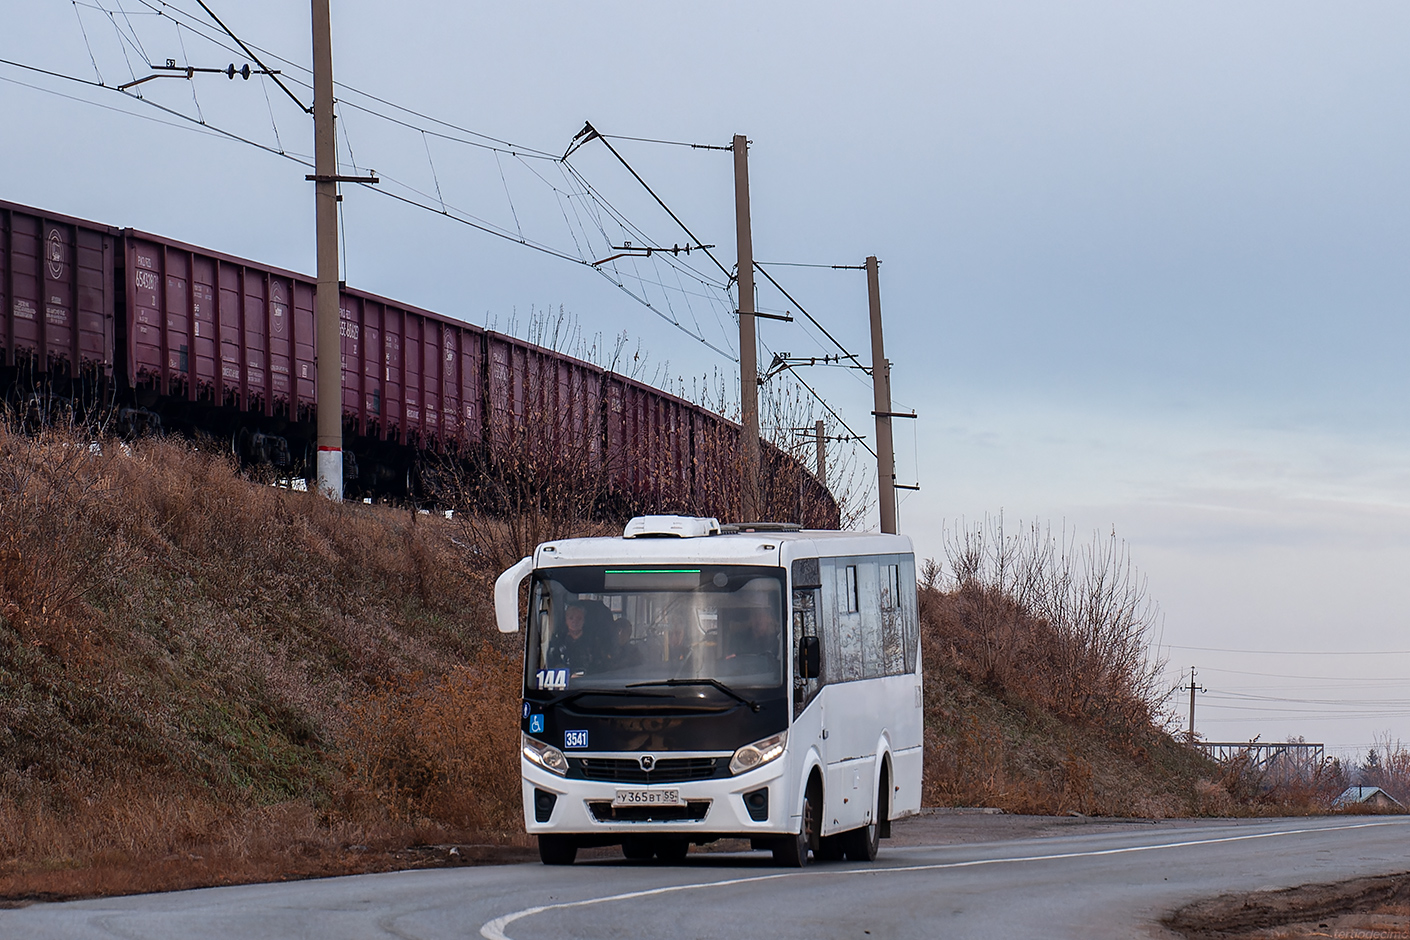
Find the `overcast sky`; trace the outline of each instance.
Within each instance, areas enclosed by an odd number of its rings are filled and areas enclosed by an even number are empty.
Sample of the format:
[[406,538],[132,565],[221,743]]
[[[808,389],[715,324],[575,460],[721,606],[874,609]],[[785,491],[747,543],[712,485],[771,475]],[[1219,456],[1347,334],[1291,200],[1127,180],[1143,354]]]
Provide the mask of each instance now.
[[[558,155],[587,118],[606,133],[716,144],[749,135],[756,254],[761,260],[851,265],[877,254],[896,401],[922,418],[897,427],[898,474],[923,489],[904,498],[900,520],[922,556],[942,556],[944,530],[993,515],[1124,537],[1162,608],[1172,688],[1191,664],[1200,670],[1199,730],[1213,740],[1307,738],[1349,753],[1385,735],[1410,739],[1410,440],[1409,281],[1410,8],[1395,3],[931,3],[501,4],[332,2],[338,81],[464,128]],[[246,145],[96,107],[92,102],[164,122],[179,119],[105,90],[0,65],[6,170],[0,198],[164,235],[311,273],[313,201],[305,167]],[[677,377],[734,367],[588,269],[350,186],[343,206],[349,284],[503,329],[533,308],[568,309],[589,335],[627,332]],[[533,241],[575,253],[558,164],[461,146],[343,108],[342,160]],[[142,60],[220,67],[246,61],[199,38],[204,17],[194,0],[35,0],[7,13],[0,56],[111,86],[151,74]],[[143,84],[148,100],[288,153],[311,152],[311,125],[268,80],[202,76]],[[728,266],[734,255],[729,154],[618,140],[616,146]],[[865,284],[860,272],[775,267],[786,288],[850,348],[867,355]],[[242,40],[307,66],[308,11],[299,4],[214,0],[209,4]],[[572,157],[597,190],[664,243],[684,242],[598,143]],[[869,430],[870,393],[854,372],[816,369],[805,374],[856,429]],[[665,313],[725,349],[733,327],[718,303],[678,293]],[[828,352],[799,324],[762,323],[765,351]],[[793,306],[761,291],[764,306]]]

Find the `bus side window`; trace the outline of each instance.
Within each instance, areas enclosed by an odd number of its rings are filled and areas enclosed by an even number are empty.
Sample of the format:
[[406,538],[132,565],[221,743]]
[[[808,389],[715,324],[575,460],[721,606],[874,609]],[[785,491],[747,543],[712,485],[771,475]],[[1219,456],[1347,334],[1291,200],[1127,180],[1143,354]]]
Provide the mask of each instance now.
[[877,675],[899,675],[906,671],[904,611],[900,591],[900,564],[881,564],[880,569],[880,594],[881,660]]
[[914,555],[903,555],[902,559],[900,583],[902,587],[900,605],[902,609],[906,673],[916,672],[919,635],[917,601],[915,585],[916,579]]

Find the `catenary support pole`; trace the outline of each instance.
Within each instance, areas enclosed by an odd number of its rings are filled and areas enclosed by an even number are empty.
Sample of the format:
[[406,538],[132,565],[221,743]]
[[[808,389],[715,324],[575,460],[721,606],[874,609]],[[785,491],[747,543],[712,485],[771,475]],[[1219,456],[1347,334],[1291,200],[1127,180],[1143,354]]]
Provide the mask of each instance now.
[[892,410],[888,364],[884,353],[879,286],[879,262],[874,255],[866,259],[871,334],[872,362],[878,469],[878,501],[881,533],[897,533],[894,460],[891,417]]
[[316,314],[317,440],[317,491],[331,500],[343,499],[342,383],[337,212],[337,164],[333,106],[334,98],[331,55],[331,30],[329,0],[312,0],[312,23],[314,99],[317,272]]
[[753,258],[748,175],[748,141],[744,135],[735,135],[732,142],[735,176],[737,251],[737,283],[739,303],[739,353],[741,383],[742,465],[741,492],[741,521],[759,521],[762,514],[759,495],[760,456],[758,401],[758,380]]
[[823,420],[817,420],[814,426],[816,450],[816,475],[819,482],[826,488],[827,483],[826,468],[826,440]]

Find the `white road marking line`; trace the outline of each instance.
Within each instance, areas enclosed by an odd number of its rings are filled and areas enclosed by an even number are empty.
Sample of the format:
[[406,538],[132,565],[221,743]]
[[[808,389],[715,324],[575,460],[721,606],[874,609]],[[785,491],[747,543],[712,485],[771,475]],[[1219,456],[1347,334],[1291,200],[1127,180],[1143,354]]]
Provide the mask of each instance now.
[[504,932],[509,925],[521,919],[547,911],[581,907],[691,890],[721,887],[807,876],[840,876],[945,870],[1001,864],[1094,857],[1235,842],[1291,835],[1349,830],[1404,823],[1398,820],[1323,827],[1313,827],[1168,843],[1158,843],[1109,849],[1039,855],[980,859],[956,862],[897,867],[808,870],[714,881],[673,885],[594,898],[531,907],[490,920],[481,926],[480,935],[487,940],[512,940]]

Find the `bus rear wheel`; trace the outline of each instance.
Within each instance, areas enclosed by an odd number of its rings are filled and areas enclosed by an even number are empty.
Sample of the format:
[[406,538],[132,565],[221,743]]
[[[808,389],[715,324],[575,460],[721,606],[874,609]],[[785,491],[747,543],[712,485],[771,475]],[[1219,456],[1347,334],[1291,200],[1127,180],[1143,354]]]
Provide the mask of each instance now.
[[849,831],[839,836],[847,859],[854,862],[873,862],[878,854],[882,820],[889,819],[889,775],[884,771],[881,776],[875,816],[871,825]]
[[843,851],[847,859],[854,862],[870,862],[876,859],[879,847],[879,836],[880,826],[874,823],[842,834],[838,837],[842,842]]
[[546,865],[573,865],[578,849],[576,842],[566,836],[550,835],[538,835],[538,842],[541,861]]

